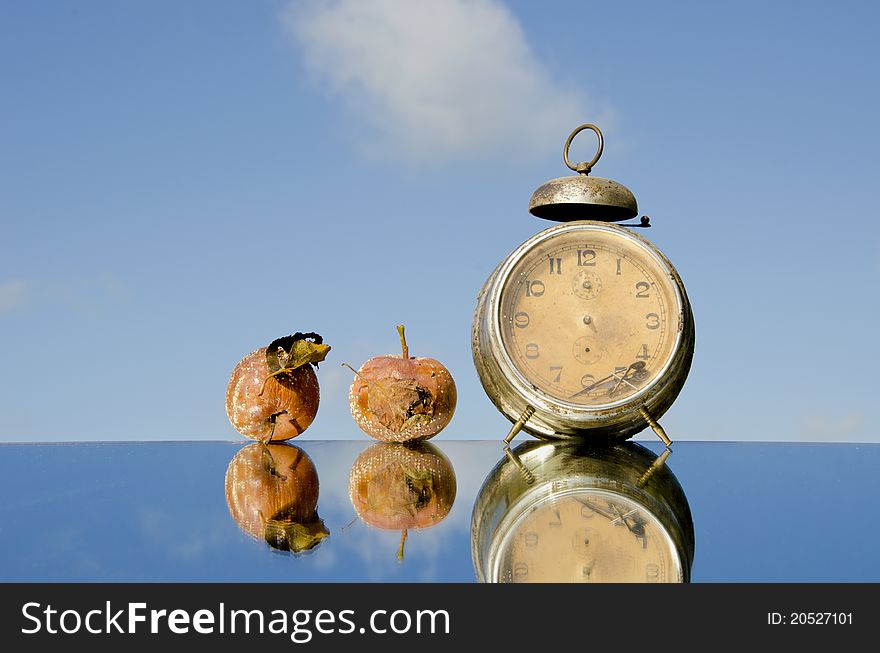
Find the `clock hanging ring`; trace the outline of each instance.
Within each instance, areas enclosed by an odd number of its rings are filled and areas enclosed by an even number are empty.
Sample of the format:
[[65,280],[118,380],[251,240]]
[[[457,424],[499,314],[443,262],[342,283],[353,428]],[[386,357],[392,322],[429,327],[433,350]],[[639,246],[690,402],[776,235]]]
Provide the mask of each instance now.
[[[616,181],[589,176],[604,149],[604,139],[597,126],[585,123],[572,132],[565,143],[563,160],[577,175],[552,179],[534,191],[528,210],[537,217],[559,222],[522,243],[499,264],[479,293],[473,321],[472,354],[482,384],[491,401],[514,424],[505,441],[509,443],[520,429],[541,438],[589,438],[626,439],[650,426],[668,446],[671,442],[657,421],[676,399],[688,375],[694,350],[694,319],[684,284],[669,259],[652,243],[632,230],[651,226],[646,216],[638,224],[614,224],[638,216],[637,201],[630,190]],[[598,151],[590,162],[572,164],[568,154],[573,137],[589,128],[599,139]]]

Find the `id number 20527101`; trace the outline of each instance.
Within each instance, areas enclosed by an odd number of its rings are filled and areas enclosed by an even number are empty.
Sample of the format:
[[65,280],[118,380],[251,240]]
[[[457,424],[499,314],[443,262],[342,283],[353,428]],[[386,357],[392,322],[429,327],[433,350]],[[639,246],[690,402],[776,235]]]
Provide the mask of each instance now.
[[850,612],[792,612],[788,613],[772,612],[767,612],[767,625],[853,625],[853,614]]

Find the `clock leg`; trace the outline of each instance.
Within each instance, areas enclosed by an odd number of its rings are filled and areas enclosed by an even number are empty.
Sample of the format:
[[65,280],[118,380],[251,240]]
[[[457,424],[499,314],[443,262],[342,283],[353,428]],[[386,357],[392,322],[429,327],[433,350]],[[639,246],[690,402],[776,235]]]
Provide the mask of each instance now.
[[659,457],[656,458],[640,478],[637,482],[637,486],[641,488],[646,484],[653,474],[664,466],[667,459],[672,451],[668,446]]
[[504,452],[507,457],[514,465],[522,475],[527,485],[532,485],[535,481],[535,477],[524,465],[516,454],[510,450],[509,446],[505,446]]
[[671,440],[660,425],[648,412],[643,406],[640,410],[641,415],[661,440],[667,448],[671,446],[672,442]]
[[518,420],[513,425],[503,441],[507,446],[519,432],[534,413],[534,408],[528,404]]

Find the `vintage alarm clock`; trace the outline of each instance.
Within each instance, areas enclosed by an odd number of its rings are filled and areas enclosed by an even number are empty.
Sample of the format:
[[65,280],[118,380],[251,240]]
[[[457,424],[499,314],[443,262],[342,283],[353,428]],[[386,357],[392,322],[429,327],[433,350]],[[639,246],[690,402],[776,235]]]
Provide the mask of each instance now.
[[536,582],[545,583],[670,583],[689,582],[695,547],[694,527],[691,512],[683,489],[665,463],[671,451],[668,447],[660,456],[633,442],[598,443],[587,439],[548,442],[525,442],[512,451],[505,447],[506,456],[487,477],[478,494],[471,521],[471,552],[478,582],[519,583]]
[[[626,439],[650,425],[667,446],[671,442],[657,421],[671,405],[682,388],[690,368],[695,340],[693,315],[682,280],[671,263],[656,246],[627,227],[650,227],[647,216],[638,224],[623,226],[613,223],[636,217],[639,208],[631,191],[616,181],[588,176],[605,147],[602,135],[596,125],[584,124],[573,131],[565,143],[563,158],[567,166],[579,174],[550,180],[532,194],[529,210],[535,216],[563,223],[540,232],[512,251],[497,267],[479,293],[472,328],[472,355],[483,388],[497,408],[514,424],[505,440],[509,443],[520,429],[542,438],[588,437]],[[591,162],[571,164],[569,150],[573,137],[588,128],[599,138],[599,149]]]

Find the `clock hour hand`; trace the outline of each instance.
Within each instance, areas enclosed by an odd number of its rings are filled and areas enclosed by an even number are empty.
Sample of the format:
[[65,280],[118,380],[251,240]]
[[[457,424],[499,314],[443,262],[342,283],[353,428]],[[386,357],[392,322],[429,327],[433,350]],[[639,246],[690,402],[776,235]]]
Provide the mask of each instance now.
[[582,395],[587,393],[591,391],[598,386],[615,377],[613,373],[593,383],[574,394],[569,397],[571,399]]
[[645,367],[645,363],[642,361],[638,361],[633,363],[623,372],[622,376],[618,376],[614,371],[611,375],[618,379],[618,381],[608,394],[613,395],[621,385],[621,383],[625,383],[635,390],[636,388],[628,379],[635,376]]
[[618,519],[616,515],[608,512],[599,507],[588,500],[583,500],[577,497],[577,501],[587,507],[595,513],[600,515],[610,520]]
[[[639,517],[637,509],[633,509],[623,514],[617,506],[613,506],[614,511],[618,516],[612,520],[613,525],[622,522],[631,533],[637,538],[645,538],[645,521]],[[628,520],[631,516],[633,520],[633,525]]]
[[631,387],[636,388],[628,380],[631,374],[636,374],[646,367],[644,361],[637,361],[628,366],[621,376],[619,373],[613,372],[607,376],[592,383],[576,393],[570,396],[569,400],[590,392],[597,387],[612,379],[617,379],[617,383],[609,394],[613,394],[617,389],[621,383],[625,383]]
[[[611,512],[592,503],[591,501],[578,498],[577,501],[585,506],[595,513],[604,517],[610,521],[613,526],[624,526],[637,538],[645,538],[645,522],[639,517],[637,509],[632,509],[626,512],[622,512],[617,505],[609,504],[608,508]],[[633,524],[629,523],[632,518]]]

